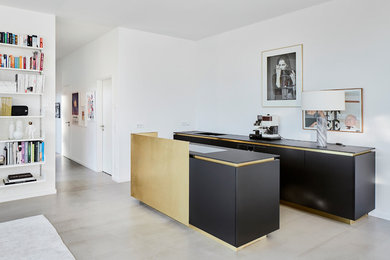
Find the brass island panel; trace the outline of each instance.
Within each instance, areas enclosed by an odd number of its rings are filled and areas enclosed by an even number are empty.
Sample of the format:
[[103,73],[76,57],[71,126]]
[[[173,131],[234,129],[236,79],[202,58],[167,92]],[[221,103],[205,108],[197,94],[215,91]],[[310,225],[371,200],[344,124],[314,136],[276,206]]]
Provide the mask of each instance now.
[[155,209],[184,224],[189,226],[189,143],[184,141],[165,139],[157,137],[157,133],[142,133],[138,134],[131,134],[131,196],[137,199]]

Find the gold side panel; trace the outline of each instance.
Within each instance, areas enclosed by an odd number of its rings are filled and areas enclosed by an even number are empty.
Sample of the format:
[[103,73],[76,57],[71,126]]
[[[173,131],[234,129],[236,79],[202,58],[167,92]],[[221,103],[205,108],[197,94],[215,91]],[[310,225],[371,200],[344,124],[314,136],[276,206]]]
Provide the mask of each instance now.
[[194,156],[195,159],[199,159],[202,160],[216,163],[230,166],[235,167],[241,167],[249,165],[257,164],[262,163],[273,161],[274,161],[274,158],[265,159],[261,160],[252,161],[243,163],[237,163],[239,164],[224,161],[215,159],[208,158],[200,156]]
[[203,136],[187,134],[184,134],[176,133],[177,135],[193,137],[200,138],[217,140],[233,142],[238,143],[243,143],[256,145],[274,147],[283,148],[287,148],[296,150],[300,150],[314,152],[322,153],[339,155],[346,156],[351,156],[351,157],[360,155],[371,152],[373,150],[368,150],[363,152],[354,154],[352,153],[344,152],[340,152],[328,150],[314,149],[308,148],[294,147],[296,146],[279,145],[273,144],[261,143],[231,139]]
[[352,220],[345,218],[341,217],[328,213],[318,210],[307,207],[290,202],[289,202],[282,200],[279,202],[284,205],[299,209],[304,211],[318,215],[341,222],[345,223],[350,225],[356,223],[354,222],[358,221],[364,217],[368,215],[367,214],[356,220]]
[[154,137],[158,137],[158,132],[145,132],[143,133],[136,133],[136,135],[140,135]]
[[131,196],[176,220],[188,226],[189,224],[189,142],[158,138],[156,133],[148,133],[146,134],[131,134]]
[[236,247],[214,236],[192,225],[189,225],[189,227],[212,239],[221,244],[235,251],[241,250],[242,249],[263,239],[266,238],[266,235],[249,242],[239,247]]

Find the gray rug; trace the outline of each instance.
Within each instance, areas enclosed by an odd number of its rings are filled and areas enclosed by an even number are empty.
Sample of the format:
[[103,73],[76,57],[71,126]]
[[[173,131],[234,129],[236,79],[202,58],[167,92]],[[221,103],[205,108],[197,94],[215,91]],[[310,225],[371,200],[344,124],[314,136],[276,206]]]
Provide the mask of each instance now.
[[51,260],[60,259],[62,260],[75,259],[68,249],[64,244],[55,229],[47,219],[42,215],[41,215],[0,223],[0,260],[10,259],[17,260],[21,259],[36,260]]

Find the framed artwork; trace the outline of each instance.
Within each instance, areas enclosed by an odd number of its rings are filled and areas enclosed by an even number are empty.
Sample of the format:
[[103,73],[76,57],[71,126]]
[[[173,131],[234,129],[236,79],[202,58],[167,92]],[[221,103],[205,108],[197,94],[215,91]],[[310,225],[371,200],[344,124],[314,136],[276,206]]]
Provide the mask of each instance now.
[[95,120],[96,102],[96,92],[94,91],[92,92],[88,92],[86,93],[87,109],[87,120]]
[[84,105],[82,106],[80,106],[80,110],[79,125],[85,127],[87,127],[86,109],[86,106]]
[[60,103],[58,102],[56,103],[55,104],[55,118],[61,118],[61,114]]
[[337,89],[335,90],[345,91],[345,111],[303,111],[303,129],[309,130],[316,129],[316,118],[323,115],[327,118],[327,125],[328,131],[348,132],[361,133],[363,132],[363,88],[356,88],[352,89]]
[[78,117],[79,113],[79,93],[72,93],[72,114],[73,116],[77,115]]
[[262,52],[262,84],[263,106],[286,107],[299,107],[301,104],[302,80],[302,76],[303,44],[288,47],[265,51]]

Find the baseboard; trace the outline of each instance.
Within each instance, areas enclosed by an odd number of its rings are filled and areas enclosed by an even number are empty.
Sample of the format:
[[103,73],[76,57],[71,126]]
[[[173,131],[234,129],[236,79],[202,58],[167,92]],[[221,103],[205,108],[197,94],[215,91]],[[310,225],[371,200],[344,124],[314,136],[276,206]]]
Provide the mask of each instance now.
[[387,220],[389,220],[390,222],[390,212],[386,212],[378,210],[375,210],[371,212],[370,211],[369,215],[372,216]]
[[48,195],[52,195],[57,193],[57,190],[55,189],[48,189],[46,190],[42,190],[34,192],[28,193],[24,193],[19,195],[4,197],[0,198],[0,203],[5,202],[18,200],[31,198],[36,197],[44,196]]

